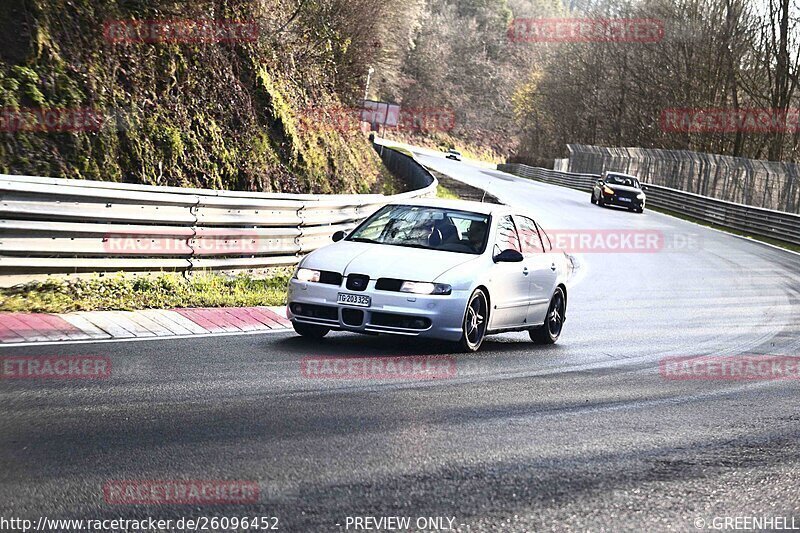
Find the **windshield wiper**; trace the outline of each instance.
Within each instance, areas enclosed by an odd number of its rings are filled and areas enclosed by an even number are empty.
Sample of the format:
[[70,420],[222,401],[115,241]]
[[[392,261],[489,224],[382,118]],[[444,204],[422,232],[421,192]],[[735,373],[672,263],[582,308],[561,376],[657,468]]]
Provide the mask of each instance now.
[[375,243],[380,244],[379,242],[371,239],[359,237],[354,237],[348,240],[355,242],[368,243]]

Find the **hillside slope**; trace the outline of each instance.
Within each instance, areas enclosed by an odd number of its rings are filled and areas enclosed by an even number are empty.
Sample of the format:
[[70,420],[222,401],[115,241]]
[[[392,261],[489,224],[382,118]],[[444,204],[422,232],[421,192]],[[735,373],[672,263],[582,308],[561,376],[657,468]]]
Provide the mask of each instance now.
[[[326,193],[371,191],[384,171],[364,135],[354,128],[325,127],[318,118],[343,106],[336,87],[337,62],[346,61],[351,38],[331,24],[313,3],[266,0],[195,2],[171,2],[164,0],[5,0],[0,19],[0,109],[4,113],[0,141],[0,172],[4,173],[241,190]],[[236,21],[253,33],[231,38],[144,38],[141,25],[134,36],[118,38],[120,28],[131,30],[134,21]],[[13,124],[12,116],[18,110],[50,110],[62,117],[77,109],[103,114],[102,127],[39,131]]]

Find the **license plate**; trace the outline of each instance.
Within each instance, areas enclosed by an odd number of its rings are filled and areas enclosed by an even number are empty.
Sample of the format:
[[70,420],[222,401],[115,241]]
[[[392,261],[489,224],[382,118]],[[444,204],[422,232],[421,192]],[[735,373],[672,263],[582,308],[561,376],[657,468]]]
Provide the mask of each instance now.
[[343,293],[338,293],[338,297],[337,301],[341,304],[362,307],[371,307],[371,297],[367,296],[358,295]]
[[623,202],[629,202],[633,201],[629,198],[619,198],[617,199]]

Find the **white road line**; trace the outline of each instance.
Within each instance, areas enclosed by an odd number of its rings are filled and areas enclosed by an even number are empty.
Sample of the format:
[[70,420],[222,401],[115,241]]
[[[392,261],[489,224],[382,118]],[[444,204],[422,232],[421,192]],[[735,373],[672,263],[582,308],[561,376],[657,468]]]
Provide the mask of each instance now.
[[169,315],[160,313],[160,310],[152,309],[139,311],[139,314],[143,315],[171,331],[175,335],[188,335],[192,333],[192,331],[179,324],[177,321],[172,320]]
[[108,319],[130,331],[137,337],[149,337],[156,336],[156,334],[148,329],[137,323],[131,318],[132,312],[120,311],[105,311],[104,313],[108,318]]
[[127,312],[125,316],[130,320],[152,332],[157,336],[170,336],[174,335],[174,332],[151,319],[141,311],[135,311],[133,312]]
[[103,339],[111,337],[110,335],[96,326],[85,318],[74,313],[62,314],[57,315],[80,330],[91,339]]
[[134,333],[128,330],[122,326],[110,320],[106,314],[106,312],[96,311],[82,311],[77,313],[77,315],[85,319],[101,329],[113,337],[119,338],[134,337]]
[[175,311],[169,310],[151,310],[157,313],[185,328],[193,334],[204,334],[211,333],[210,331]]

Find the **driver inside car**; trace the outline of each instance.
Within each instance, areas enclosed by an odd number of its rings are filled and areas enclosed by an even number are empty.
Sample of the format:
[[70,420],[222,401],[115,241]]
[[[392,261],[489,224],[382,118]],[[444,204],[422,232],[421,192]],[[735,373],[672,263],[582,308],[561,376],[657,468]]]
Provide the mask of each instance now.
[[486,222],[478,221],[472,221],[467,231],[467,243],[476,253],[479,252],[483,244],[488,228]]

